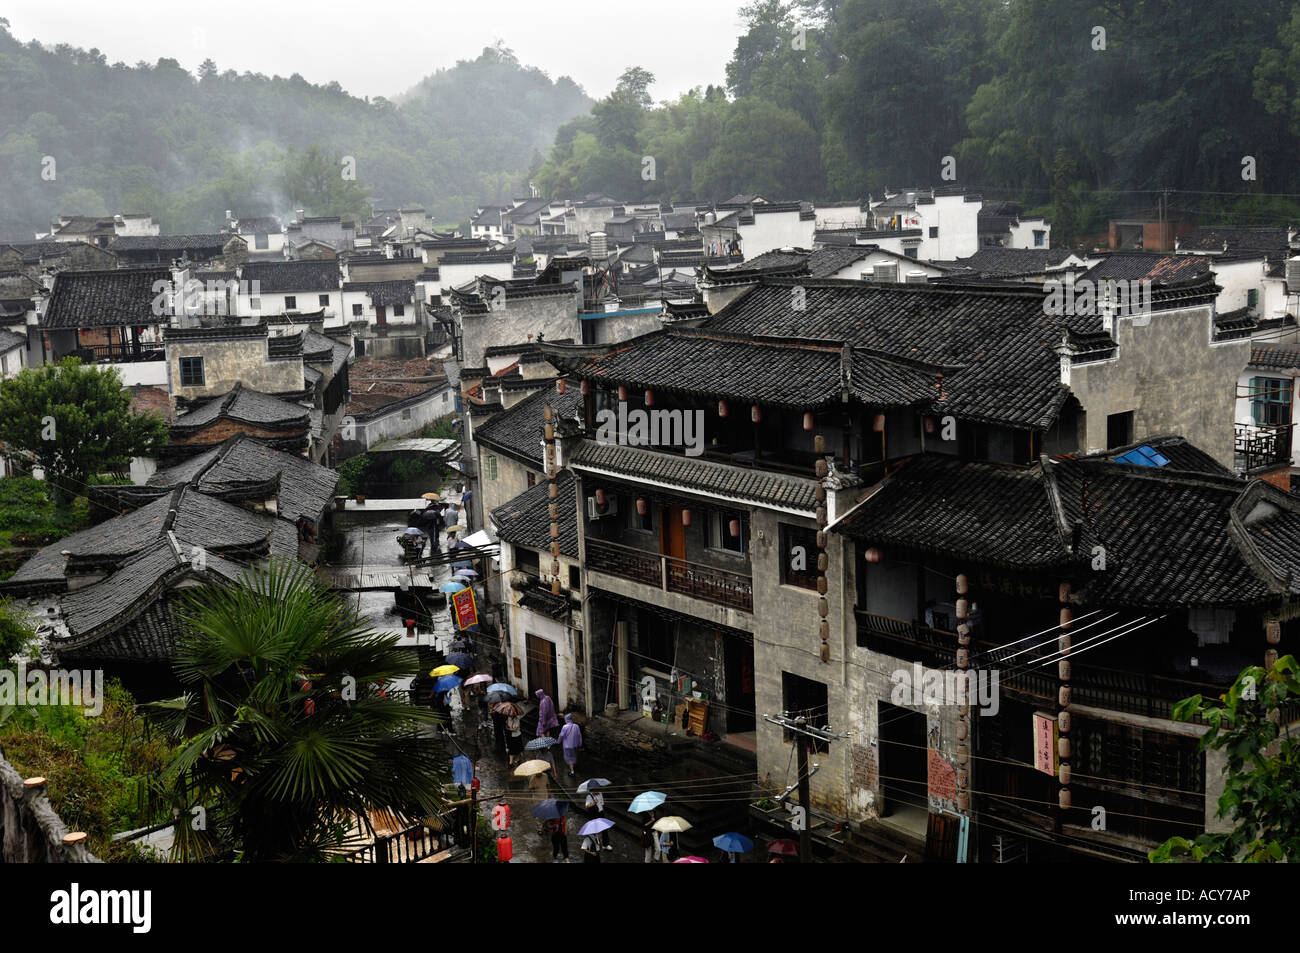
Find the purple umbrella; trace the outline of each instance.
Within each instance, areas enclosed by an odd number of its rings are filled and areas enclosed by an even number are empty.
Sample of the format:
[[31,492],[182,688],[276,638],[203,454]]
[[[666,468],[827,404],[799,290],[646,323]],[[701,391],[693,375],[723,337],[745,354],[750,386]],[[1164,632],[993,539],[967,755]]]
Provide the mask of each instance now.
[[597,835],[615,826],[613,821],[607,818],[597,818],[586,823],[578,832],[580,836]]

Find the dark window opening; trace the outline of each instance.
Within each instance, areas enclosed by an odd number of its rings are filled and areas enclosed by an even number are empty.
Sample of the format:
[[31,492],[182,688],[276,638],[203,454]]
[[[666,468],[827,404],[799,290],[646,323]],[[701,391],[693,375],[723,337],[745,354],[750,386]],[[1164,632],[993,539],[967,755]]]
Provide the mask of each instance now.
[[[824,727],[828,721],[828,690],[826,684],[782,671],[782,708],[791,718],[804,717],[809,727]],[[830,743],[812,738],[810,751],[814,753],[828,753]],[[783,733],[785,742],[798,742],[796,733],[787,729]]]
[[780,538],[781,580],[783,584],[815,590],[818,575],[817,564],[818,551],[815,530],[780,524]]
[[179,363],[182,387],[200,387],[205,385],[203,357],[181,357]]
[[1134,441],[1134,411],[1107,415],[1107,450],[1128,445]]

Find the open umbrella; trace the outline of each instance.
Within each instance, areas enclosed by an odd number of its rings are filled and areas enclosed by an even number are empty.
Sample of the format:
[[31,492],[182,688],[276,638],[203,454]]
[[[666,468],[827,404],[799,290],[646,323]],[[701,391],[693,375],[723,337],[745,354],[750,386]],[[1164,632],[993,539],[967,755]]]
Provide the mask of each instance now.
[[436,500],[440,499],[440,494],[436,492],[427,492],[422,494],[422,498],[428,500]]
[[490,692],[486,693],[485,697],[489,704],[495,706],[499,703],[505,703],[509,702],[511,697],[505,693],[499,692]]
[[455,540],[452,545],[452,548],[457,549],[472,549],[473,547],[466,543],[462,540]]
[[754,845],[752,840],[736,832],[729,832],[716,836],[713,840],[713,844],[720,849],[729,853],[744,853],[753,849]]
[[453,576],[457,578],[464,578],[469,579],[478,577],[479,573],[470,568],[463,568],[456,571]]
[[581,827],[578,833],[582,836],[589,836],[599,834],[615,826],[615,822],[607,818],[597,818],[588,822]]
[[629,813],[639,813],[652,810],[663,804],[667,799],[666,795],[655,791],[649,791],[641,794],[634,798],[629,808]]
[[445,657],[448,665],[454,666],[459,670],[471,670],[474,665],[474,660],[472,655],[464,652],[451,652]]
[[539,760],[531,760],[522,763],[514,769],[514,775],[518,777],[529,777],[546,772],[551,770],[551,766],[548,762]]
[[481,684],[485,682],[491,682],[491,676],[487,674],[479,674],[472,676],[465,681],[465,685],[470,685]]
[[513,696],[517,696],[518,692],[514,687],[506,683],[497,682],[488,686],[487,691],[492,692],[503,692]]
[[768,847],[768,853],[773,854],[779,854],[789,856],[798,856],[799,852],[799,845],[793,840],[784,838],[773,841]]
[[576,788],[579,794],[587,794],[598,788],[611,785],[613,783],[607,779],[601,778],[595,778],[585,781]]
[[459,666],[452,664],[445,664],[435,668],[430,671],[430,676],[437,677],[452,675],[459,671]]
[[[525,750],[532,751],[545,750],[559,743],[558,739],[547,736],[541,736],[528,741],[524,746]],[[587,793],[581,786],[578,793]]]
[[425,535],[421,529],[414,527],[409,527],[403,530],[403,534],[408,535]]
[[533,816],[541,820],[554,820],[567,814],[571,806],[569,802],[555,799],[548,799],[540,802],[532,809]]
[[693,855],[689,855],[672,862],[675,863],[709,863],[708,859]]
[[462,680],[458,676],[452,675],[444,675],[435,681],[434,690],[437,692],[445,692],[457,688],[462,684]]
[[686,820],[679,816],[667,816],[657,820],[652,827],[655,831],[674,833],[680,833],[691,829],[692,825]]
[[504,701],[493,705],[493,711],[508,717],[517,717],[522,715],[522,709],[516,703],[508,701]]
[[460,532],[464,531],[467,527],[462,524],[458,524],[446,527],[445,531],[449,533]]
[[440,591],[446,593],[453,593],[461,591],[467,587],[463,582],[455,581],[450,581],[440,586]]

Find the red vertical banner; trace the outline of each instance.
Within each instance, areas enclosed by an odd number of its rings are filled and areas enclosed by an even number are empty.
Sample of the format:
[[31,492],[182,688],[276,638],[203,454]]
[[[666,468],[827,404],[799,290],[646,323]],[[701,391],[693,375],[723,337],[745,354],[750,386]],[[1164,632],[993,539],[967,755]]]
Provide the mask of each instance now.
[[462,630],[478,622],[475,602],[472,588],[467,588],[452,594],[452,599],[458,626]]

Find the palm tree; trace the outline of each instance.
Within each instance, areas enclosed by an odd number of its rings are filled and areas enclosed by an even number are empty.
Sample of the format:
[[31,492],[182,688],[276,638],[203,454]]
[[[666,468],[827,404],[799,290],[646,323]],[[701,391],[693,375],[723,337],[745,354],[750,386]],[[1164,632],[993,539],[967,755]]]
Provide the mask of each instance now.
[[293,562],[273,561],[266,567],[248,569],[238,584],[188,592],[178,612],[187,630],[178,645],[177,674],[189,690],[180,698],[150,707],[181,745],[159,780],[173,802],[199,808],[190,824],[177,823],[178,853],[187,860],[235,855],[247,861],[326,860],[357,839],[356,823],[369,832],[369,811],[387,811],[408,822],[436,814],[442,807],[447,757],[428,729],[433,714],[386,695],[382,686],[393,679],[415,674],[416,659],[396,647],[397,639],[374,632],[354,609],[316,580],[310,568]]

